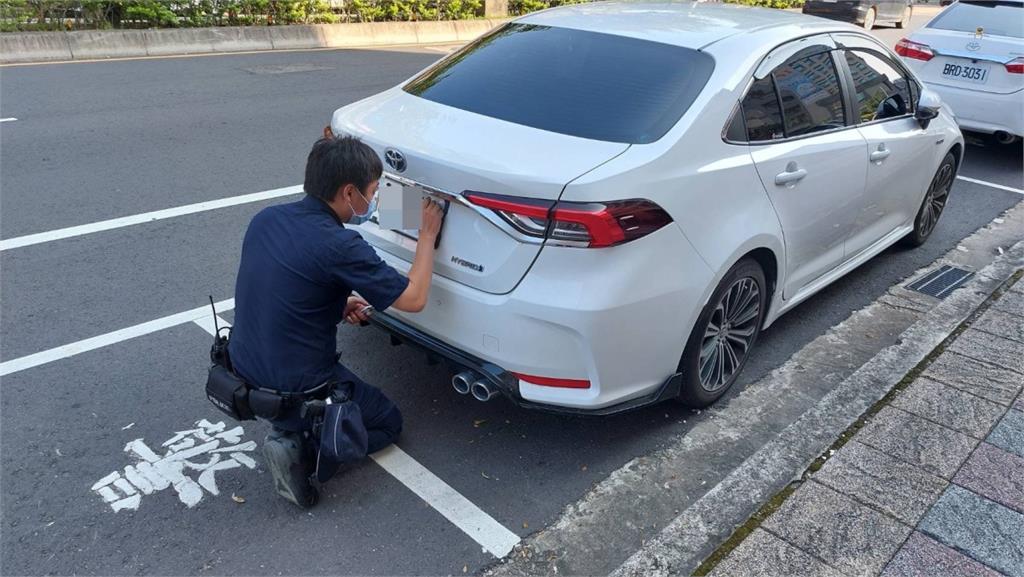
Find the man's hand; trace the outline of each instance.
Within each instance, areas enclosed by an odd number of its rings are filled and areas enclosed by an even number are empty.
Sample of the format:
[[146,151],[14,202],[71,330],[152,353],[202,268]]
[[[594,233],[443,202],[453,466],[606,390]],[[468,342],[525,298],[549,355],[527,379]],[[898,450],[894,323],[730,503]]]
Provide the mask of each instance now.
[[408,275],[409,283],[405,290],[391,306],[403,312],[421,312],[426,305],[432,276],[435,246],[444,216],[443,210],[439,204],[431,199],[425,197],[423,201],[421,222],[415,255]]
[[439,233],[443,219],[443,210],[438,203],[428,198],[424,198],[422,207],[421,224],[419,231],[419,238],[425,238],[432,243]]
[[344,312],[344,321],[350,324],[356,325],[362,322],[368,322],[369,316],[362,312],[363,308],[370,306],[368,302],[357,296],[350,296],[347,301]]

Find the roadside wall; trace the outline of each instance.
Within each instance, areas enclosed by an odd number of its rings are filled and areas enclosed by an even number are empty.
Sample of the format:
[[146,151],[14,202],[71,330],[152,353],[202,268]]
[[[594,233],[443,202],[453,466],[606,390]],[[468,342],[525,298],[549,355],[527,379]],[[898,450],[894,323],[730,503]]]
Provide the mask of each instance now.
[[212,53],[292,49],[341,48],[467,42],[503,23],[508,19],[489,18],[485,19],[454,21],[355,23],[258,27],[228,27],[136,30],[105,30],[57,32],[0,33],[0,64]]

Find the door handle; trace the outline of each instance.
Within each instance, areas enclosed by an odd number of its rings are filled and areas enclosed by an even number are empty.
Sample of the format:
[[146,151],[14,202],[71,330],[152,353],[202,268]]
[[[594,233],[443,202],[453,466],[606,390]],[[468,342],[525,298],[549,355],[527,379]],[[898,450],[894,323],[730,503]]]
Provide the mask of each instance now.
[[870,153],[869,158],[871,162],[880,163],[888,157],[892,152],[886,148],[884,144],[881,144],[876,151]]
[[807,171],[804,169],[799,169],[795,163],[791,163],[786,167],[786,171],[776,175],[775,180],[775,184],[778,186],[791,185],[803,179],[807,175]]

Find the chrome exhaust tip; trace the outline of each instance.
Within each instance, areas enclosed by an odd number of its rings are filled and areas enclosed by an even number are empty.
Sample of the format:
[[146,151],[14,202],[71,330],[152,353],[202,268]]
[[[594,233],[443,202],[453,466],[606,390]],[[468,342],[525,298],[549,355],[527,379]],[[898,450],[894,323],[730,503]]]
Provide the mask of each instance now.
[[485,380],[478,380],[471,385],[471,392],[474,398],[482,402],[487,402],[499,394],[498,390]]
[[995,140],[1000,144],[1012,144],[1016,140],[1016,136],[1004,131],[998,131],[994,133]]
[[473,383],[476,379],[476,375],[470,371],[465,371],[455,375],[452,379],[452,385],[456,392],[463,395],[469,394]]

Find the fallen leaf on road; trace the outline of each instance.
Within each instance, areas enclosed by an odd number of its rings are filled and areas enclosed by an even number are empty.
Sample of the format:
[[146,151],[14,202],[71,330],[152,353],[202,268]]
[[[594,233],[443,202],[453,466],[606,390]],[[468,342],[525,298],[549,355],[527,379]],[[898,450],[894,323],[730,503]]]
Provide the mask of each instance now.
[[246,502],[245,498],[238,496],[233,493],[232,492],[231,499],[237,503],[244,503]]
[[481,472],[481,475],[486,479],[490,480],[492,478],[486,474],[487,473]]
[[584,472],[588,470],[588,466],[586,465],[582,465],[580,470]]
[[468,565],[464,565],[463,569],[463,573],[467,573],[468,571]]
[[477,420],[474,420],[473,423],[474,428],[478,428],[483,424],[487,422],[486,419],[481,419]]
[[527,522],[523,522],[522,525],[524,529],[530,528]]

